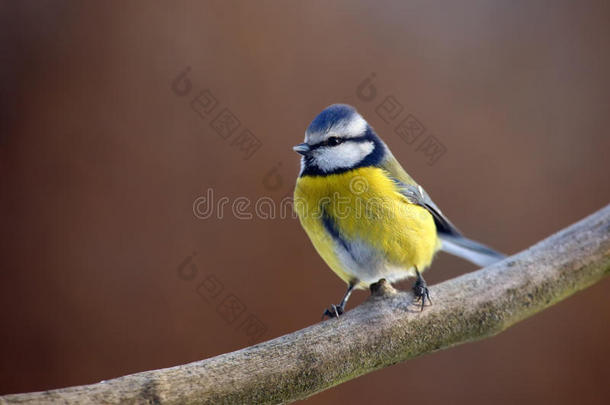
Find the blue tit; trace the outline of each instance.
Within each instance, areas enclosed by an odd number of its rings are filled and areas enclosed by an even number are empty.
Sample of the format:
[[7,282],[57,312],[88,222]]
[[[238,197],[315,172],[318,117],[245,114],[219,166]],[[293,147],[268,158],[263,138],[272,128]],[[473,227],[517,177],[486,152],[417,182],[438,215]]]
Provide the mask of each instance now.
[[480,266],[485,266],[502,259],[503,255],[484,245],[464,237],[456,227],[447,219],[425,191],[403,168],[373,129],[353,107],[336,103],[324,109],[311,123],[305,133],[305,142],[292,148],[301,156],[301,167],[294,193],[294,208],[303,227],[318,253],[333,271],[349,285],[340,304],[325,310],[324,316],[335,317],[341,315],[354,288],[366,288],[383,278],[391,283],[410,277],[417,277],[412,290],[422,309],[430,297],[422,273],[431,263],[436,252],[440,250],[459,256]]

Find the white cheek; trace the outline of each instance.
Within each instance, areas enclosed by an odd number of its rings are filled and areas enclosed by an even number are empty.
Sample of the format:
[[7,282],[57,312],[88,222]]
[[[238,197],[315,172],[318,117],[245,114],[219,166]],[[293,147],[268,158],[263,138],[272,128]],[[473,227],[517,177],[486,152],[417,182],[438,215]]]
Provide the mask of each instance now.
[[314,152],[314,161],[315,165],[325,172],[329,172],[337,169],[350,168],[355,166],[371,153],[375,147],[373,142],[350,142],[348,141],[333,147],[321,147]]

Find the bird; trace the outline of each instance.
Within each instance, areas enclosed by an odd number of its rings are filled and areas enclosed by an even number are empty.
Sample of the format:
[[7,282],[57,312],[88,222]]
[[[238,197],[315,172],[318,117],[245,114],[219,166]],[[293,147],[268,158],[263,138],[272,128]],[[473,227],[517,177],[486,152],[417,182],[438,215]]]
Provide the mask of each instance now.
[[325,309],[322,317],[338,318],[343,312],[353,289],[365,289],[382,279],[392,283],[411,277],[416,278],[412,288],[416,302],[423,310],[427,300],[431,305],[430,293],[422,274],[430,265],[436,253],[441,250],[465,259],[479,266],[485,266],[503,259],[504,255],[485,245],[465,237],[441,211],[422,187],[407,173],[372,127],[352,106],[345,104],[332,104],[318,114],[306,129],[304,142],[292,147],[300,156],[300,170],[294,190],[293,208],[301,224],[317,252],[338,277],[347,283],[347,289],[340,303]]

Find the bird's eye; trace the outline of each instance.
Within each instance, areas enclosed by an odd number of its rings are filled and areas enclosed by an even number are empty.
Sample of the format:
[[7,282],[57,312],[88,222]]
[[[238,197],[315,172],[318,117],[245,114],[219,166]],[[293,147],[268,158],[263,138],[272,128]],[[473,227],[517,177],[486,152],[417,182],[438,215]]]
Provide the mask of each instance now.
[[329,137],[326,143],[330,146],[335,146],[341,143],[342,141],[342,139],[337,137]]

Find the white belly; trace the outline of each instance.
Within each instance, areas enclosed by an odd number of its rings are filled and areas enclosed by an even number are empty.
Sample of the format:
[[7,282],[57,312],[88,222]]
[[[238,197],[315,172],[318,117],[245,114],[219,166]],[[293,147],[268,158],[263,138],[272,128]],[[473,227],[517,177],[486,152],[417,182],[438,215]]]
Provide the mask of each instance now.
[[354,240],[349,242],[344,241],[343,243],[335,241],[334,246],[335,252],[343,266],[344,270],[353,277],[357,279],[364,284],[369,285],[378,281],[383,278],[390,282],[395,282],[406,278],[415,276],[415,268],[406,269],[389,263],[383,255],[365,242],[360,240]]

